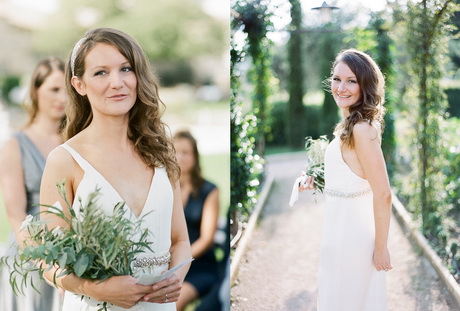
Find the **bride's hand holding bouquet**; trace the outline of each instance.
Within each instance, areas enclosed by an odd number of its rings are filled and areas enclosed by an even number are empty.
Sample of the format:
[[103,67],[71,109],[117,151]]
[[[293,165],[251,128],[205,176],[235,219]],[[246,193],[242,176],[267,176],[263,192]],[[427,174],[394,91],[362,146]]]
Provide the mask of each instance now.
[[324,135],[315,140],[311,137],[306,137],[305,149],[307,153],[306,162],[306,170],[301,172],[301,176],[297,178],[294,184],[289,203],[291,207],[298,199],[298,193],[307,190],[314,190],[314,194],[318,191],[322,194],[324,187],[324,156],[328,143],[328,138]]
[[305,171],[302,171],[301,174],[300,181],[298,184],[298,190],[299,192],[303,192],[305,190],[313,190],[315,189],[314,184],[314,176],[307,176]]

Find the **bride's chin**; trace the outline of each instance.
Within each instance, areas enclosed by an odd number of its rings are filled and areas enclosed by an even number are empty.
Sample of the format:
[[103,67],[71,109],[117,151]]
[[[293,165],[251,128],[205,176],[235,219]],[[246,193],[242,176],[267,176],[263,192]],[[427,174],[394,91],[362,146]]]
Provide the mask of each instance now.
[[339,108],[340,108],[344,109],[350,107],[352,104],[340,102],[341,101],[337,102],[336,103]]

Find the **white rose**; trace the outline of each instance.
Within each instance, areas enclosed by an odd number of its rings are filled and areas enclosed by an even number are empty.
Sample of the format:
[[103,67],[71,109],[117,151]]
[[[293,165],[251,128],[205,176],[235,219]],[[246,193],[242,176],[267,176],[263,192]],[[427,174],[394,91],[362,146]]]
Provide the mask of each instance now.
[[22,223],[20,227],[20,229],[21,231],[27,229],[29,225],[33,220],[33,216],[29,214]]

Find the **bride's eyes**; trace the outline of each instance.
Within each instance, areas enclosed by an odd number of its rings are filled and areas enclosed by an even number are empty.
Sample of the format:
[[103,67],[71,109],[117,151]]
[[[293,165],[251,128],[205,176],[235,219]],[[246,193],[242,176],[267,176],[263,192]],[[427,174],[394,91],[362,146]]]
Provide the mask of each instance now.
[[135,70],[133,68],[129,66],[126,66],[122,68],[121,71],[126,72],[131,72]]
[[[341,81],[340,78],[336,77],[332,78],[333,82],[334,81],[340,82]],[[356,84],[357,82],[356,80],[352,79],[351,79],[346,82]]]
[[101,76],[106,74],[106,71],[105,70],[101,70],[96,72],[95,71],[94,76]]
[[[130,66],[125,66],[121,68],[120,71],[125,73],[132,72],[135,70]],[[100,70],[96,72],[95,71],[94,76],[102,76],[108,74],[108,71],[106,70]]]

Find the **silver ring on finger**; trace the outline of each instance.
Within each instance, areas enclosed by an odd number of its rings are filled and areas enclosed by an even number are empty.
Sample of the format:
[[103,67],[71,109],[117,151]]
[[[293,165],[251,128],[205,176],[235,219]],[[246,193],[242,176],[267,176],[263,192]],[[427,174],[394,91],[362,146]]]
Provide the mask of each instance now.
[[166,293],[165,296],[164,302],[167,303],[169,301],[168,296]]

